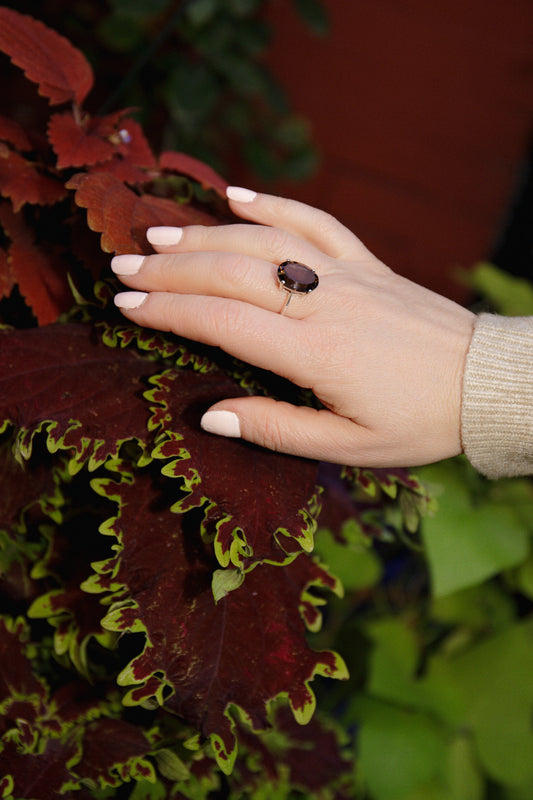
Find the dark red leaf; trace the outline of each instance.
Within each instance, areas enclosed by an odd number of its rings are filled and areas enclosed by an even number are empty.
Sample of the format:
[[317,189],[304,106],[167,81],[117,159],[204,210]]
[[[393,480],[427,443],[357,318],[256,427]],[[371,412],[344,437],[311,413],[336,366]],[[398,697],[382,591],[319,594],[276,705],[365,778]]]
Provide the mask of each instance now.
[[105,252],[128,253],[146,253],[154,252],[146,240],[145,233],[148,227],[161,225],[176,226],[191,224],[200,224],[205,225],[216,224],[216,219],[190,205],[182,205],[169,200],[148,195],[140,196],[126,186],[116,177],[108,173],[97,172],[89,174],[79,174],[70,180],[66,187],[76,190],[75,199],[78,206],[87,208],[88,223],[91,230],[101,232],[101,247]]
[[164,475],[182,478],[185,482],[186,495],[179,505],[182,510],[206,506],[206,519],[216,531],[215,548],[220,563],[226,567],[231,560],[235,565],[250,565],[259,561],[285,562],[288,554],[312,549],[316,517],[320,507],[317,479],[317,462],[255,448],[240,439],[225,440],[215,436],[206,436],[200,426],[200,416],[212,403],[223,398],[244,394],[231,379],[221,380],[219,376],[206,375],[200,383],[194,375],[169,371],[151,380],[156,386],[149,395],[156,404],[151,424],[155,430],[161,418],[169,431],[179,431],[179,437],[170,435],[154,451],[155,457],[174,460],[164,467]]
[[20,600],[25,611],[28,602],[34,599],[38,590],[36,581],[29,576],[37,558],[42,555],[43,545],[26,536],[27,526],[33,522],[47,522],[56,517],[60,501],[57,490],[54,473],[49,464],[41,463],[27,465],[23,468],[12,453],[13,442],[7,439],[0,446],[0,485],[2,489],[0,493],[0,596],[3,596],[11,609],[15,609]]
[[72,295],[67,281],[66,268],[58,258],[34,244],[32,231],[26,224],[21,214],[15,214],[7,203],[0,207],[0,222],[11,242],[8,253],[9,267],[13,282],[18,284],[20,291],[39,322],[44,325],[56,320],[59,314],[72,306]]
[[18,153],[9,149],[6,145],[0,143],[0,194],[4,197],[9,198],[12,202],[14,210],[18,211],[24,204],[53,205],[65,197],[67,193],[62,183],[55,178],[41,172],[39,167],[34,163],[25,159]]
[[221,197],[226,198],[226,189],[229,183],[217,173],[209,166],[203,162],[187,154],[178,152],[166,151],[161,154],[159,162],[160,168],[163,170],[180,173],[192,178],[197,181],[205,188],[213,188]]
[[93,84],[92,69],[82,53],[78,50],[66,39],[40,22],[27,15],[23,15],[12,9],[0,7],[0,49],[8,55],[14,63],[24,71],[28,79],[38,84],[40,94],[48,98],[51,104],[74,102],[81,105]]
[[137,440],[145,444],[147,440],[148,406],[140,397],[144,388],[142,378],[155,372],[156,365],[129,350],[111,349],[100,343],[89,326],[72,324],[50,326],[27,330],[0,331],[0,431],[5,420],[20,429],[20,446],[26,455],[30,454],[34,433],[43,427],[48,431],[49,448],[73,449],[78,469],[87,459],[93,467],[118,451],[123,441]]
[[308,797],[321,797],[325,794],[335,800],[351,800],[353,793],[352,779],[354,768],[353,762],[343,750],[337,733],[332,726],[315,717],[304,726],[298,725],[287,707],[281,706],[276,709],[272,722],[272,730],[258,735],[240,726],[238,731],[239,743],[244,745],[245,757],[237,759],[231,779],[232,788],[239,787],[241,792],[246,793],[264,786],[265,780],[275,783],[288,773],[291,786],[298,789]]
[[31,150],[31,143],[24,129],[15,121],[0,115],[0,140],[7,142],[12,145],[17,149],[24,152],[25,151]]
[[64,741],[60,739],[48,739],[42,753],[25,752],[19,749],[14,741],[9,740],[4,743],[4,748],[0,753],[0,774],[10,776],[13,782],[13,788],[11,796],[17,798],[32,798],[32,800],[47,800],[61,796],[61,789],[71,781],[70,767],[80,758],[79,745],[74,741]]
[[[57,653],[66,653],[78,672],[91,679],[87,656],[87,647],[95,641],[104,647],[113,648],[116,644],[116,636],[102,629],[101,622],[104,611],[95,596],[83,592],[81,585],[91,574],[91,562],[109,557],[108,541],[99,535],[98,528],[105,517],[104,513],[99,513],[98,502],[93,502],[89,511],[76,494],[78,501],[70,502],[68,510],[68,520],[54,528],[48,527],[49,547],[44,557],[35,565],[33,575],[38,574],[40,578],[47,578],[47,585],[55,588],[35,598],[27,613],[29,618],[45,618],[55,630],[54,647]],[[87,492],[86,477],[81,478],[81,497],[84,498]],[[76,487],[76,478],[73,483]]]
[[114,155],[115,148],[112,143],[93,131],[89,130],[77,121],[71,112],[67,112],[59,114],[52,115],[49,122],[48,131],[49,140],[57,156],[57,168],[76,167],[90,165],[108,160]]
[[151,745],[141,727],[120,719],[100,719],[88,725],[84,733],[82,744],[83,755],[79,764],[74,768],[74,772],[85,781],[93,781],[95,785],[117,786],[134,777],[149,779],[154,775],[153,766],[144,758],[151,751]]
[[[175,492],[185,481],[180,510],[202,507],[206,526],[216,528],[216,551],[221,563],[250,566],[258,561],[285,562],[290,554],[311,548],[318,503],[316,481],[317,463],[255,448],[238,439],[227,441],[204,432],[199,425],[202,412],[218,399],[244,394],[236,382],[219,371],[205,374],[190,370],[166,370],[162,376],[154,376],[154,386],[143,399],[144,380],[155,374],[157,364],[125,348],[107,348],[94,337],[89,326],[71,324],[45,327],[30,331],[0,331],[0,425],[4,420],[19,428],[19,445],[26,456],[30,454],[35,431],[46,428],[50,448],[73,449],[72,458],[78,469],[87,459],[92,467],[117,454],[122,442],[134,440],[148,450],[157,437],[160,443],[154,456],[168,461],[164,473],[177,478]],[[191,359],[182,355],[179,360],[185,363]],[[297,470],[298,479],[290,481]]]
[[0,618],[0,703],[3,708],[3,715],[10,718],[5,703],[9,698],[18,699],[24,699],[33,703],[39,708],[41,703],[45,700],[47,690],[45,685],[34,673],[32,665],[25,652],[25,644],[28,638],[25,624],[20,621],[8,623]]
[[234,725],[228,709],[232,703],[242,708],[256,729],[267,725],[267,703],[279,694],[286,694],[299,721],[308,720],[314,709],[314,696],[308,684],[316,673],[340,678],[346,675],[344,665],[333,652],[314,653],[306,644],[306,629],[299,611],[304,593],[311,585],[330,586],[333,579],[305,554],[286,567],[260,566],[247,575],[243,585],[215,604],[211,586],[213,569],[216,565],[211,549],[201,541],[196,516],[171,514],[158,487],[147,471],[136,473],[133,484],[104,480],[96,483],[102,495],[120,501],[119,516],[108,523],[121,543],[119,554],[102,565],[92,581],[92,591],[114,591],[120,602],[112,607],[103,625],[119,632],[146,630],[147,640],[144,651],[126,668],[119,680],[122,685],[134,684],[126,703],[141,703],[157,697],[161,704],[211,738],[220,767],[229,772],[235,750]]
[[410,507],[420,509],[421,516],[430,499],[427,488],[406,468],[377,469],[343,468],[338,466],[324,463],[320,465],[318,481],[325,489],[323,505],[318,524],[329,529],[339,540],[343,540],[342,527],[347,520],[356,520],[363,532],[372,537],[382,537],[388,526],[382,517],[387,506],[393,503],[397,505],[400,494],[405,493],[411,497]]

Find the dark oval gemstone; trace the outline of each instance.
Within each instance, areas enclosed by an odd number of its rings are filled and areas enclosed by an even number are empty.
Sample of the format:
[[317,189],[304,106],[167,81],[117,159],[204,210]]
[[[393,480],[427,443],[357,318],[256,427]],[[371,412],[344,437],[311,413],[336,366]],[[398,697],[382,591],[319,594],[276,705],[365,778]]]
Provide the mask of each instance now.
[[282,263],[278,268],[278,278],[280,282],[288,291],[302,293],[310,292],[318,286],[319,280],[318,276],[312,269],[301,263],[296,261],[289,260]]

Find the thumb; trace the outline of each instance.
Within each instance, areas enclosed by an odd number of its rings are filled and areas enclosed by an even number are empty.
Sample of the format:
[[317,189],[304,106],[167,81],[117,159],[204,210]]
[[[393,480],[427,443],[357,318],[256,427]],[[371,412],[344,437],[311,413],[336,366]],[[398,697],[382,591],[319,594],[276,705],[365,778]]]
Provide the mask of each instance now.
[[371,433],[350,420],[325,409],[318,410],[303,406],[295,406],[285,402],[263,397],[248,397],[224,400],[211,407],[202,417],[201,425],[204,430],[219,435],[247,440],[268,449],[308,458],[348,464],[356,464],[358,454],[368,453]]

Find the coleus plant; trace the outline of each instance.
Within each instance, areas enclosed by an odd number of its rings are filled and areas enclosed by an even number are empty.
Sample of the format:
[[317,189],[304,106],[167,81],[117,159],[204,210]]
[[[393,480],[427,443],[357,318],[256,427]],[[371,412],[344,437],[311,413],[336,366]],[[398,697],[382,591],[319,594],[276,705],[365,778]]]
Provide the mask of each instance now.
[[206,165],[182,153],[168,152],[156,157],[129,109],[97,117],[85,105],[94,77],[88,61],[68,41],[35,19],[0,7],[0,47],[16,67],[5,64],[13,98],[21,80],[36,85],[34,105],[16,106],[0,117],[0,322],[0,794],[1,798],[102,797],[254,798],[302,796],[352,798],[354,768],[333,720],[316,715],[312,679],[317,675],[343,679],[347,672],[340,654],[312,650],[306,633],[320,630],[325,593],[343,594],[340,583],[312,553],[317,526],[328,527],[341,542],[346,519],[367,536],[384,536],[393,527],[413,529],[428,500],[423,487],[406,471],[342,470],[208,435],[198,425],[203,410],[219,398],[259,391],[300,403],[314,403],[306,393],[208,347],[124,323],[112,304],[114,285],[107,265],[110,253],[151,253],[144,232],[149,225],[214,224],[233,221],[224,199],[225,181]]

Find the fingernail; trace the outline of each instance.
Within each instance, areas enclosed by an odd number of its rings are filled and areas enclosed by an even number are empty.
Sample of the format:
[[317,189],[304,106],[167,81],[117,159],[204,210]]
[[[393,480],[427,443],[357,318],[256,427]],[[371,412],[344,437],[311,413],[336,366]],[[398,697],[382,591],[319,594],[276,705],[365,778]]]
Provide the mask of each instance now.
[[130,291],[126,292],[118,293],[114,298],[115,305],[122,309],[134,309],[139,307],[144,301],[149,294],[145,292]]
[[146,232],[146,238],[152,245],[161,246],[170,246],[177,245],[181,239],[183,234],[183,229],[179,227],[163,226],[150,227]]
[[212,410],[206,412],[201,419],[201,427],[208,432],[228,437],[237,438],[241,436],[239,417],[233,412],[222,410]]
[[111,264],[111,268],[116,275],[133,275],[138,272],[144,260],[144,256],[133,254],[126,254],[113,257]]
[[256,192],[242,187],[228,186],[226,190],[227,197],[232,200],[243,203],[247,203],[251,202],[256,198],[257,194]]

